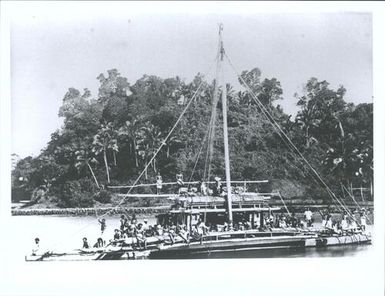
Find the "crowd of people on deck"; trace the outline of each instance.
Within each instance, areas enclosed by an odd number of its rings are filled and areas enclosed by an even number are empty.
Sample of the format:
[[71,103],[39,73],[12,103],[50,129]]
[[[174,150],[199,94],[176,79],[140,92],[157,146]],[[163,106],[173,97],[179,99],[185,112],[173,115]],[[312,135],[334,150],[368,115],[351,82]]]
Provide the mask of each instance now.
[[341,234],[350,234],[358,232],[365,232],[367,225],[367,216],[364,210],[360,214],[359,220],[352,216],[348,216],[346,212],[342,214],[342,219],[339,221],[334,221],[331,214],[324,214],[322,217],[322,225],[326,230],[326,231],[330,233]]
[[[349,216],[345,211],[342,215],[342,219],[337,219],[336,215],[333,217],[328,211],[320,212],[322,219],[321,225],[316,229],[318,230],[332,234],[348,234],[360,232],[365,232],[367,227],[367,214],[364,208],[360,213],[359,221],[355,216]],[[291,228],[314,229],[314,222],[313,213],[308,207],[304,212],[302,217],[298,217],[293,213],[287,215],[282,213],[275,216],[272,213],[265,217],[265,229],[278,228]]]
[[[107,242],[102,238],[107,226],[105,219],[98,219],[101,235],[94,244],[90,244],[85,236],[83,239],[82,249],[88,249],[95,248],[99,249],[109,246],[130,246],[134,249],[141,250],[147,248],[147,242],[152,239],[158,242],[173,244],[177,241],[184,242],[188,244],[192,241],[199,241],[202,243],[203,238],[209,233],[216,232],[223,232],[231,229],[234,231],[244,231],[253,229],[257,229],[261,231],[268,231],[274,228],[286,229],[295,228],[314,230],[314,222],[313,213],[309,208],[304,211],[302,216],[294,213],[288,214],[281,213],[277,214],[270,212],[264,216],[263,226],[258,224],[252,225],[250,221],[244,220],[233,224],[231,228],[225,221],[223,225],[211,224],[206,225],[203,219],[199,219],[195,225],[189,230],[186,225],[182,224],[172,225],[159,225],[161,224],[150,225],[145,218],[140,223],[134,215],[131,219],[125,215],[121,215],[119,228],[114,229],[114,237]],[[320,212],[322,219],[320,231],[329,234],[347,235],[359,232],[365,232],[367,227],[367,211],[361,210],[359,219],[348,215],[345,211],[342,215],[341,219],[336,220],[336,215],[333,215],[326,211]],[[35,237],[35,243],[32,249],[32,255],[38,255],[40,248],[40,239]]]
[[[187,226],[182,224],[176,225],[171,225],[163,226],[159,224],[154,225],[150,225],[147,219],[143,219],[142,223],[138,221],[135,216],[130,219],[125,215],[121,215],[120,220],[120,227],[115,229],[113,237],[108,243],[101,237],[98,238],[96,243],[93,246],[93,248],[103,248],[109,245],[114,246],[118,245],[121,246],[131,246],[137,249],[146,249],[148,238],[155,238],[159,242],[166,242],[173,244],[178,238],[189,245],[191,239],[202,240],[203,236],[210,230],[202,220],[198,221],[191,231],[187,231]],[[107,226],[105,219],[99,220],[101,233],[102,236]],[[90,249],[91,247],[88,242],[87,238],[83,238],[83,242],[82,249]]]
[[[225,189],[219,177],[214,177],[214,186],[209,187],[207,183],[203,180],[196,183],[196,186],[191,186],[191,182],[184,182],[183,178],[183,174],[179,173],[176,176],[177,193],[182,196],[191,195],[196,195],[196,194],[205,196],[209,195],[214,196],[225,196]],[[163,183],[162,177],[159,173],[156,177],[156,192],[158,195],[162,193]]]
[[[139,222],[136,217],[129,218],[125,215],[121,215],[120,220],[120,227],[115,229],[113,237],[108,244],[100,237],[93,246],[95,248],[102,248],[109,245],[131,246],[138,249],[146,249],[149,238],[154,238],[159,242],[167,242],[172,244],[177,240],[190,244],[190,241],[202,241],[203,237],[211,232],[223,232],[231,229],[234,231],[244,231],[258,228],[261,231],[268,231],[274,228],[286,229],[295,228],[314,230],[314,223],[313,212],[307,208],[302,217],[294,213],[288,214],[281,213],[279,214],[270,213],[264,216],[264,221],[263,225],[253,225],[245,219],[240,222],[236,223],[230,227],[225,221],[223,225],[207,224],[200,218],[190,231],[185,224],[170,225],[149,224],[147,218]],[[360,222],[343,212],[341,221],[334,220],[332,215],[327,212],[320,212],[322,217],[321,227],[317,230],[331,234],[350,234],[365,231],[367,223],[366,218],[366,214],[363,210],[360,214]],[[101,232],[102,236],[106,228],[106,220],[99,220]],[[85,237],[83,240],[83,248],[91,248]]]

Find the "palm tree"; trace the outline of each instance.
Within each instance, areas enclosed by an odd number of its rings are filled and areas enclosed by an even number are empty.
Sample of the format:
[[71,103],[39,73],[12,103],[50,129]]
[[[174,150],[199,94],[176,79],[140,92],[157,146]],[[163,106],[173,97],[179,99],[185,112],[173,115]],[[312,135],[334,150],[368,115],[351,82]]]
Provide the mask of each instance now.
[[173,144],[181,143],[182,142],[178,136],[174,135],[169,137],[167,143],[166,142],[167,150],[166,155],[168,159],[170,155],[170,146],[171,148]]
[[[147,124],[139,130],[139,138],[137,142],[138,144],[138,153],[144,161],[145,165],[147,165],[147,161],[152,158],[156,151],[161,145],[161,138],[162,134],[157,126],[151,124]],[[157,171],[156,164],[156,160],[154,157],[151,164],[155,172]],[[147,168],[144,175],[147,180]]]
[[129,153],[134,155],[135,162],[135,166],[138,167],[138,161],[137,142],[137,138],[139,135],[139,120],[134,119],[131,121],[126,121],[124,125],[118,129],[118,136],[123,136],[128,140],[129,144]]
[[97,164],[98,162],[92,155],[88,153],[86,149],[80,149],[75,152],[76,157],[76,161],[75,166],[78,170],[85,165],[88,167],[91,173],[98,188],[100,188],[99,184],[92,168],[90,164],[90,163],[94,163]]
[[311,135],[313,130],[314,131],[318,129],[316,128],[319,128],[321,122],[322,121],[318,119],[313,117],[311,113],[307,110],[303,110],[296,116],[295,121],[304,132],[305,134],[306,148],[309,148],[311,143],[318,142],[316,138]]
[[108,168],[107,151],[112,149],[114,159],[114,163],[116,166],[116,152],[119,152],[116,137],[116,133],[113,128],[112,123],[105,124],[107,125],[102,124],[97,133],[94,137],[93,142],[93,147],[92,151],[97,155],[103,152],[103,157],[106,170],[108,184],[110,182],[109,167]]

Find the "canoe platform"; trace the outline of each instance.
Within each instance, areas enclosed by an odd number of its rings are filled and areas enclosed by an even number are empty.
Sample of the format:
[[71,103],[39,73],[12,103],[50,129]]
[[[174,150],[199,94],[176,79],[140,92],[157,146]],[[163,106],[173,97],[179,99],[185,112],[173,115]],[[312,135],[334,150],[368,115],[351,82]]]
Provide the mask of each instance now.
[[25,257],[25,261],[83,261],[106,260],[126,260],[149,259],[190,259],[197,255],[228,251],[239,252],[250,250],[262,250],[287,249],[324,248],[334,246],[339,246],[367,244],[371,244],[371,237],[369,234],[361,233],[342,235],[328,235],[311,232],[306,233],[277,231],[267,232],[245,231],[234,232],[210,233],[201,240],[195,240],[188,243],[180,239],[172,243],[168,241],[149,240],[146,249],[140,249],[134,248],[130,245],[122,246],[117,246],[103,249],[77,250],[66,253],[48,253],[37,255],[30,255]]

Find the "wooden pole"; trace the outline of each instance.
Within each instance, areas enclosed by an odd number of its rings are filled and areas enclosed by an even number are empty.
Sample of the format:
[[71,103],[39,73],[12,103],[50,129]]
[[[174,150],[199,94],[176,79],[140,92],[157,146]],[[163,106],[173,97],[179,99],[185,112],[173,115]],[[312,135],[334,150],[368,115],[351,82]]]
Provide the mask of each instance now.
[[370,184],[370,190],[371,198],[373,198],[373,182],[371,179]]
[[[156,183],[150,183],[148,184],[138,184],[134,186],[130,185],[114,186],[106,186],[110,189],[121,189],[128,188],[147,187],[155,186],[158,184]],[[256,181],[232,181],[229,183],[234,184],[251,184],[264,183],[268,183],[268,180],[260,180]],[[185,185],[190,185],[199,184],[199,181],[194,181],[190,182],[184,182]],[[162,185],[174,185],[179,184],[176,182],[163,182]],[[205,182],[205,184],[214,184],[217,182],[213,181],[208,181],[210,182]],[[259,193],[262,194],[264,193]]]
[[218,96],[219,90],[219,74],[221,70],[221,66],[222,64],[220,59],[219,59],[222,43],[221,35],[222,25],[220,25],[219,30],[218,53],[218,58],[216,68],[216,72],[214,89],[212,105],[212,112],[211,116],[209,129],[210,129],[208,137],[209,153],[209,157],[208,162],[209,164],[207,172],[207,177],[206,175],[206,171],[204,172],[205,174],[205,178],[206,176],[208,181],[209,180],[211,171],[210,164],[211,164],[214,153],[215,130],[216,126],[217,107],[219,99],[219,94]]
[[360,191],[362,202],[364,202],[363,191],[362,183],[361,181]]
[[[233,220],[232,209],[231,183],[230,168],[229,150],[228,139],[227,113],[227,96],[226,83],[224,78],[223,67],[221,67],[222,73],[221,85],[222,87],[222,103],[223,125],[224,148],[225,164],[226,181],[227,193],[228,215],[228,223],[231,230],[232,227]],[[220,51],[220,60],[223,64],[224,52],[223,43],[222,39],[222,35],[223,25],[221,24],[219,29],[220,45],[221,46]]]

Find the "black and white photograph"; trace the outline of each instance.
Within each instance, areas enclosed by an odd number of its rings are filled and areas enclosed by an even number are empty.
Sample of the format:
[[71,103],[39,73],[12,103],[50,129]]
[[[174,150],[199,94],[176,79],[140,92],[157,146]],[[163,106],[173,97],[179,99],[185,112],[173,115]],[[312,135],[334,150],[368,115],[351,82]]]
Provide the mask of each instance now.
[[[383,166],[374,161],[384,150],[375,150],[374,106],[379,98],[375,91],[375,6],[356,5],[317,10],[300,2],[292,2],[309,9],[286,9],[270,3],[199,2],[62,2],[46,1],[3,5],[3,31],[8,47],[2,45],[2,57],[7,52],[8,79],[6,93],[2,84],[2,117],[9,127],[2,135],[2,153],[7,159],[1,197],[2,233],[9,270],[22,274],[29,286],[37,287],[35,269],[49,274],[50,267],[65,270],[72,266],[100,271],[100,279],[113,265],[128,277],[147,276],[156,260],[156,275],[168,265],[204,278],[207,285],[209,276],[197,264],[222,273],[224,268],[235,273],[256,271],[260,265],[278,282],[289,273],[287,293],[301,296],[305,288],[295,293],[293,282],[310,287],[311,272],[322,282],[322,287],[343,293],[344,287],[354,295],[383,293],[384,287],[378,290],[366,279],[385,279],[383,274],[370,275],[369,262],[384,261],[383,202],[378,207],[383,180],[376,177]],[[11,288],[7,284],[2,295],[68,295],[60,290]],[[231,292],[253,296],[259,293],[257,287],[238,290],[232,285]],[[348,287],[354,276],[365,281]],[[180,290],[186,295],[205,293]],[[283,261],[286,265],[284,275],[279,272]],[[222,286],[214,275],[212,285]],[[164,283],[164,293],[173,288]],[[242,285],[242,277],[238,274],[235,279]],[[312,295],[326,295],[320,289]],[[111,284],[115,277],[105,274]],[[187,275],[186,284],[195,280]],[[315,270],[318,263],[325,271]],[[244,279],[250,285],[251,274]],[[100,296],[106,292],[104,283]]]

